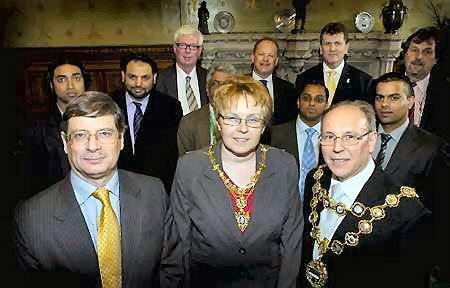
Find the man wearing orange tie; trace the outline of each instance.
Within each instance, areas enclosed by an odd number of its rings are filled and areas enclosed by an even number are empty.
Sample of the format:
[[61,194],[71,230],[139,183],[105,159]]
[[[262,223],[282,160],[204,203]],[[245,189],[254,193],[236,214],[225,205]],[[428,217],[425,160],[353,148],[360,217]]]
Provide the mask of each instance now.
[[24,274],[20,279],[24,281],[27,287],[95,287],[111,288],[132,287],[177,287],[182,276],[181,265],[181,256],[176,245],[178,234],[173,225],[173,217],[168,198],[162,182],[158,179],[117,169],[117,160],[124,145],[125,117],[118,106],[109,95],[99,92],[91,91],[71,102],[63,115],[61,136],[71,169],[69,174],[66,178],[18,206],[15,213],[13,238],[18,263]]
[[346,59],[350,46],[347,32],[345,26],[340,23],[335,22],[326,24],[322,29],[320,35],[320,52],[322,56],[323,62],[316,65],[305,71],[297,76],[295,85],[298,92],[303,91],[305,83],[310,82],[310,80],[322,81],[329,91],[330,95],[328,99],[328,107],[332,104],[345,100],[361,100],[370,101],[370,97],[368,91],[372,77],[364,72],[347,63]]

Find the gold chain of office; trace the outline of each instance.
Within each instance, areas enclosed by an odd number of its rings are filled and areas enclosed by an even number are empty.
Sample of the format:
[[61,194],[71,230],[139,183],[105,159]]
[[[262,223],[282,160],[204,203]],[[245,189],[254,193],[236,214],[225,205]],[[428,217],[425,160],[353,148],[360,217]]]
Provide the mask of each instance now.
[[[323,168],[327,166],[324,164],[319,166],[313,177],[316,181],[312,188],[313,196],[310,202],[311,212],[308,219],[312,226],[310,235],[318,245],[319,255],[318,259],[310,261],[306,268],[306,278],[313,288],[319,288],[324,286],[328,278],[328,274],[325,263],[321,261],[322,256],[330,250],[338,256],[342,253],[345,246],[354,247],[358,245],[361,234],[368,235],[372,233],[373,229],[373,222],[382,220],[386,217],[385,209],[398,207],[402,198],[419,198],[415,189],[407,186],[401,186],[399,194],[390,194],[386,195],[385,200],[383,204],[371,207],[367,207],[363,204],[359,202],[354,202],[349,210],[343,203],[335,203],[326,189],[322,188],[320,181],[323,175]],[[321,201],[324,209],[331,209],[336,212],[339,216],[345,216],[348,212],[361,219],[368,211],[371,219],[363,219],[358,221],[358,232],[346,232],[344,238],[344,242],[338,240],[334,240],[330,243],[328,239],[320,240],[320,230],[318,222],[319,215],[317,211],[317,204]]]
[[229,177],[222,171],[215,158],[214,153],[214,145],[210,145],[207,153],[213,170],[217,173],[219,177],[231,194],[235,205],[238,209],[238,211],[235,211],[235,217],[238,227],[242,233],[244,232],[248,225],[251,217],[250,212],[247,208],[248,203],[248,199],[253,192],[254,188],[262,173],[266,166],[265,164],[267,157],[267,152],[269,149],[266,145],[260,144],[261,156],[260,160],[258,164],[258,168],[255,173],[251,178],[249,183],[244,187],[239,187],[233,183]]

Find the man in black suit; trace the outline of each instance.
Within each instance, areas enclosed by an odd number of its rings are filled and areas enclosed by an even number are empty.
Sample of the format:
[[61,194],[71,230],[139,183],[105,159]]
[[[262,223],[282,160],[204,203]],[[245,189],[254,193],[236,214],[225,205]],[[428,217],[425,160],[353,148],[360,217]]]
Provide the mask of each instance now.
[[272,127],[271,145],[278,148],[283,149],[290,153],[296,158],[299,169],[299,188],[301,199],[303,201],[304,191],[304,181],[309,170],[316,167],[318,163],[324,162],[320,157],[319,148],[319,143],[318,138],[320,134],[321,118],[327,106],[328,92],[324,85],[317,81],[311,81],[305,85],[303,90],[298,97],[297,104],[299,112],[297,119],[292,120]]
[[125,116],[109,95],[99,92],[91,91],[69,103],[63,116],[61,137],[69,160],[71,169],[69,175],[55,185],[24,202],[17,208],[14,220],[14,246],[17,253],[17,260],[24,274],[18,281],[24,281],[25,287],[162,287],[178,287],[182,276],[180,247],[176,245],[178,234],[173,223],[173,215],[162,182],[158,179],[117,169],[117,161],[121,150],[124,146],[124,134],[126,130]]
[[203,35],[193,25],[183,25],[175,32],[174,37],[173,49],[176,59],[176,63],[161,72],[156,83],[156,90],[162,93],[170,96],[180,101],[183,112],[183,116],[207,104],[208,100],[206,90],[206,82],[207,70],[197,64],[203,49]]
[[302,257],[302,267],[300,271],[301,287],[309,287],[310,283],[319,284],[315,287],[396,287],[427,287],[431,267],[432,247],[431,213],[423,205],[418,197],[419,191],[407,186],[403,186],[381,170],[376,168],[371,156],[374,149],[377,137],[374,111],[371,105],[364,101],[342,101],[325,112],[322,119],[320,142],[325,164],[308,174],[305,186],[305,211],[309,220],[305,225]]
[[25,193],[22,198],[26,198],[42,190],[64,178],[69,170],[69,165],[63,149],[63,143],[60,136],[60,129],[59,125],[62,119],[62,115],[65,111],[67,106],[70,101],[84,93],[89,86],[90,82],[90,78],[83,64],[79,60],[63,56],[49,65],[45,77],[45,85],[44,89],[50,97],[51,105],[48,117],[43,120],[36,120],[31,127],[26,129],[22,140],[22,152],[24,173]]
[[297,91],[301,91],[308,80],[313,79],[324,82],[329,91],[330,95],[328,102],[328,106],[343,100],[369,100],[368,92],[372,77],[366,73],[348,64],[345,60],[350,45],[347,32],[344,25],[340,23],[329,23],[322,28],[320,35],[320,51],[323,58],[323,62],[309,69],[298,75],[295,84]]
[[297,108],[296,104],[297,98],[293,84],[279,77],[275,72],[278,65],[279,57],[278,58],[279,46],[275,39],[271,38],[262,38],[255,43],[251,57],[252,65],[253,69],[252,74],[253,78],[262,82],[267,88],[270,95],[274,102],[274,109],[271,123],[272,125],[283,123],[296,118],[297,114]]
[[178,157],[177,138],[177,131],[179,122],[182,116],[180,102],[176,99],[163,94],[153,89],[157,75],[157,67],[155,61],[146,55],[132,53],[125,56],[121,61],[121,69],[122,81],[125,87],[113,93],[113,98],[126,115],[126,122],[128,127],[124,135],[124,148],[121,152],[118,163],[119,168],[160,178],[163,182],[167,191],[170,191]]

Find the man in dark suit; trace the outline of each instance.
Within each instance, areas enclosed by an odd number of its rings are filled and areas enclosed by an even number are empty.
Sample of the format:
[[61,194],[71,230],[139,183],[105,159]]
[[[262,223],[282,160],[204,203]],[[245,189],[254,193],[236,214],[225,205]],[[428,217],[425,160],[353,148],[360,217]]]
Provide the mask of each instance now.
[[297,108],[296,104],[297,98],[293,84],[279,77],[275,72],[278,65],[279,58],[278,57],[279,49],[278,44],[274,38],[262,38],[255,43],[251,57],[252,65],[253,69],[252,76],[255,80],[259,80],[267,87],[269,94],[273,100],[274,104],[273,116],[271,122],[273,125],[286,122],[296,118],[297,114]]
[[[435,222],[435,227],[446,226],[446,216],[440,216],[434,211],[441,211],[445,209],[447,204],[445,201],[437,201],[433,198],[442,199],[442,194],[449,194],[434,187],[446,187],[448,175],[450,175],[450,163],[449,146],[443,139],[420,128],[411,123],[408,118],[408,110],[415,104],[413,88],[407,76],[393,72],[382,75],[377,79],[376,84],[375,109],[379,120],[378,137],[374,153],[377,165],[403,184],[414,187],[420,192],[419,197],[424,205],[433,212],[433,218]],[[436,234],[439,239],[447,239],[438,229]],[[443,253],[442,248],[439,248],[438,254]],[[434,277],[439,279],[439,273]]]
[[304,181],[307,174],[311,169],[316,167],[318,163],[323,161],[319,155],[319,145],[318,138],[320,134],[321,119],[322,115],[325,110],[327,105],[328,91],[323,84],[317,81],[311,81],[305,85],[303,90],[300,94],[297,103],[299,111],[297,119],[281,124],[273,126],[271,138],[271,145],[278,148],[284,149],[296,158],[299,169],[300,176],[299,183],[299,188],[301,199],[303,201],[304,189]]
[[429,272],[431,268],[432,246],[431,213],[422,204],[415,189],[400,184],[380,169],[376,168],[371,156],[374,149],[377,137],[374,111],[371,105],[364,101],[342,101],[325,112],[322,119],[320,142],[325,164],[310,172],[306,180],[305,211],[309,219],[303,234],[302,267],[300,271],[301,287],[311,287],[307,284],[314,283],[322,287],[427,287]]
[[126,115],[126,123],[128,127],[124,135],[124,148],[121,152],[118,163],[118,168],[160,178],[163,182],[167,191],[170,191],[178,157],[178,152],[176,135],[179,122],[182,116],[182,112],[179,101],[153,89],[157,75],[157,67],[155,61],[146,55],[132,53],[125,56],[121,61],[121,75],[125,88],[114,92],[112,96]]
[[183,112],[183,116],[207,104],[208,100],[206,90],[206,82],[207,70],[198,65],[197,62],[202,52],[203,36],[193,25],[183,25],[174,33],[174,40],[173,49],[176,59],[176,63],[161,72],[156,83],[156,90],[162,93],[170,96],[180,101]]
[[15,216],[14,245],[16,249],[18,262],[24,273],[22,279],[28,287],[159,287],[177,287],[181,278],[181,256],[176,245],[178,234],[173,223],[173,215],[169,205],[169,200],[161,181],[155,178],[118,170],[116,164],[121,150],[124,146],[125,118],[118,106],[108,95],[100,92],[90,91],[70,103],[63,116],[61,137],[72,169],[66,178],[18,206]]
[[[404,65],[405,73],[408,77],[410,81],[414,83],[414,87],[415,101],[412,113],[415,125],[434,133],[450,142],[450,132],[449,120],[445,116],[450,103],[449,97],[447,97],[448,88],[450,88],[449,72],[448,65],[439,65],[433,70],[438,59],[442,64],[448,56],[448,47],[439,59],[437,48],[440,43],[436,27],[426,27],[418,30],[414,33],[410,35],[403,45]],[[448,42],[449,31],[447,33],[447,40],[444,36],[441,39]]]
[[[216,121],[212,105],[208,104],[184,116],[183,117],[180,122],[177,134],[177,139],[179,155],[180,157],[190,151],[194,151],[206,146],[217,142],[218,134]],[[207,92],[211,104],[216,89],[217,88],[226,81],[227,77],[237,73],[235,69],[231,64],[226,64],[222,65],[212,65],[208,71],[207,80]]]
[[[428,209],[433,210],[431,199],[434,193],[440,193],[432,187],[446,187],[446,175],[450,175],[450,167],[443,166],[433,170],[435,159],[442,157],[446,157],[445,153],[447,145],[443,139],[416,126],[408,120],[408,111],[414,104],[414,93],[409,79],[402,74],[391,72],[380,76],[376,81],[375,110],[379,120],[378,135],[377,141],[373,155],[377,166],[396,178],[403,184],[416,188],[420,193],[420,199]],[[440,177],[430,175],[431,171],[440,173]],[[434,182],[440,178],[441,184]]]
[[368,91],[372,77],[366,73],[348,64],[345,60],[350,45],[347,32],[344,25],[340,23],[329,23],[322,28],[320,35],[320,51],[323,58],[323,62],[309,69],[298,75],[295,84],[297,91],[301,91],[308,80],[313,79],[324,82],[329,91],[330,95],[328,102],[328,106],[343,100],[368,100]]
[[26,198],[42,190],[64,178],[69,170],[69,165],[63,149],[63,144],[60,135],[60,130],[59,125],[62,119],[62,115],[65,111],[68,104],[71,100],[81,95],[89,86],[90,82],[90,78],[83,64],[76,59],[66,57],[62,57],[50,64],[45,75],[45,85],[44,89],[51,98],[51,106],[48,117],[43,120],[36,120],[31,127],[26,129],[22,140],[22,150],[25,184],[25,194],[22,198]]

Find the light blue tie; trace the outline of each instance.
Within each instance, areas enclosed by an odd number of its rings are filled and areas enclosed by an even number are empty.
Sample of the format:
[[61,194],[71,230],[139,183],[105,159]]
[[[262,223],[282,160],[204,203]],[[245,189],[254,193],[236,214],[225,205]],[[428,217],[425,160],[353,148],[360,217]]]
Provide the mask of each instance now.
[[306,176],[310,170],[314,168],[316,165],[316,158],[312,138],[315,132],[314,128],[309,128],[304,131],[306,132],[307,136],[304,147],[301,161],[300,182],[299,184],[300,196],[303,201],[304,198],[304,184]]

